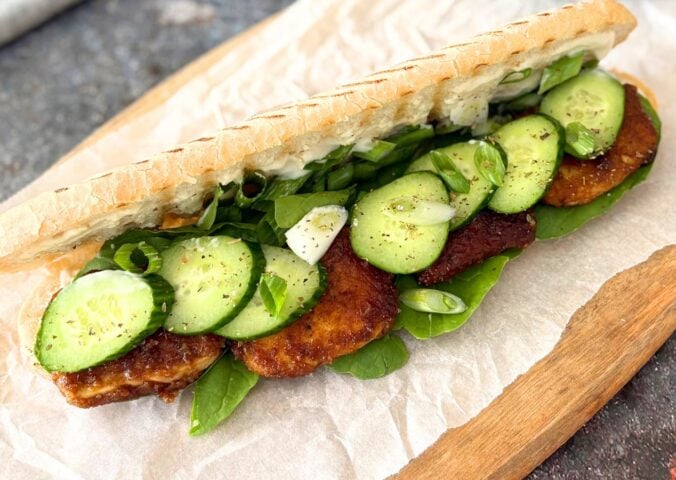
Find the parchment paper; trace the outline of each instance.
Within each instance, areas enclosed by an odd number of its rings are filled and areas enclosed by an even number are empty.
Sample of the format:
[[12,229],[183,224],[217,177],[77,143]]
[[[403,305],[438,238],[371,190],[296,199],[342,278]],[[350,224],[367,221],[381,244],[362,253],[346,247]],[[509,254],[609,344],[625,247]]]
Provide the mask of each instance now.
[[[637,31],[604,62],[637,75],[653,88],[660,100],[664,129],[660,153],[649,179],[629,194],[605,216],[563,240],[536,244],[507,266],[502,279],[467,325],[453,334],[423,342],[406,337],[412,355],[407,367],[383,379],[365,382],[323,370],[301,380],[261,381],[230,419],[214,433],[194,440],[187,435],[191,394],[185,391],[173,406],[152,397],[85,411],[67,405],[52,383],[34,374],[19,347],[15,326],[17,308],[42,275],[40,271],[0,276],[0,478],[282,478],[286,479],[377,478],[393,474],[432,443],[448,428],[462,425],[489,404],[509,384],[552,349],[571,315],[612,275],[647,258],[654,251],[676,240],[675,148],[676,95],[672,87],[676,74],[675,54],[676,8],[671,2],[627,2],[641,22]],[[380,67],[455,41],[562,2],[468,0],[464,1],[412,0],[300,0],[253,38],[247,40],[198,78],[191,81],[161,107],[144,114],[54,169],[8,202],[5,207],[44,189],[54,188],[173,145],[263,109],[325,89]]]

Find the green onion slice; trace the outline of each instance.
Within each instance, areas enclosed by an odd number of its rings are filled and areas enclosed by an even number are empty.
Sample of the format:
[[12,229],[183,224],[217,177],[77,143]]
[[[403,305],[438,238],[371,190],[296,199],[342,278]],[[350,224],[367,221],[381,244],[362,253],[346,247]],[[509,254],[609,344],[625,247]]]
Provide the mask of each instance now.
[[383,214],[395,220],[414,225],[432,225],[447,222],[455,216],[455,208],[446,203],[423,200],[416,196],[403,196],[392,199],[383,209]]
[[503,78],[503,79],[500,83],[501,85],[506,84],[510,84],[519,82],[529,77],[533,72],[532,68],[528,68],[518,71],[512,72]]
[[275,200],[273,215],[277,225],[283,229],[292,227],[314,208],[323,206],[334,205],[338,205],[343,206],[347,204],[353,193],[353,189],[346,189],[337,191],[312,193],[306,194],[297,194],[279,198]]
[[261,298],[266,309],[272,316],[277,317],[281,311],[286,300],[287,294],[287,282],[283,279],[275,275],[268,273],[263,273],[260,280],[259,291]]
[[294,194],[305,184],[312,174],[308,172],[296,178],[283,178],[277,177],[268,185],[264,194],[263,193],[259,200],[274,200],[280,197]]
[[204,230],[208,230],[212,228],[216,219],[219,201],[224,192],[220,184],[218,184],[215,189],[212,201],[210,203],[206,208],[198,220],[196,225],[198,229]]
[[597,149],[595,137],[592,131],[579,122],[572,122],[567,125],[565,130],[566,138],[566,146],[568,151],[577,157],[586,158],[591,158]]
[[429,153],[432,161],[439,175],[444,181],[454,192],[461,193],[468,193],[470,189],[470,183],[455,165],[449,156],[439,151],[434,150]]
[[353,152],[353,156],[372,162],[377,162],[386,156],[396,148],[397,144],[388,141],[380,140],[376,140],[370,150],[363,152]]
[[264,195],[267,185],[267,178],[261,171],[254,171],[246,174],[235,195],[235,204],[240,207],[248,207]]
[[475,152],[474,157],[475,164],[481,175],[486,179],[498,187],[502,186],[505,173],[505,165],[501,152],[493,145],[485,141],[480,141],[479,146]]
[[121,268],[126,271],[133,273],[148,275],[159,271],[162,266],[162,258],[157,249],[143,241],[136,243],[128,243],[124,244],[117,249],[113,257],[113,261]]
[[458,314],[467,310],[467,307],[463,300],[457,296],[447,292],[433,289],[418,288],[407,290],[401,293],[399,298],[402,303],[412,309],[420,312],[446,314]]
[[415,126],[411,126],[398,133],[396,133],[387,138],[387,141],[395,144],[400,147],[403,146],[419,143],[429,138],[434,137],[435,133],[433,126],[425,124],[426,125]]
[[327,190],[331,191],[344,189],[352,183],[355,172],[355,167],[353,163],[349,163],[329,173],[327,177]]
[[354,171],[354,178],[360,181],[363,180],[368,180],[374,177],[378,170],[378,166],[373,163],[369,162],[360,162],[355,164]]
[[585,51],[578,54],[561,58],[545,68],[541,79],[539,88],[537,93],[542,94],[565,81],[578,75],[582,67]]

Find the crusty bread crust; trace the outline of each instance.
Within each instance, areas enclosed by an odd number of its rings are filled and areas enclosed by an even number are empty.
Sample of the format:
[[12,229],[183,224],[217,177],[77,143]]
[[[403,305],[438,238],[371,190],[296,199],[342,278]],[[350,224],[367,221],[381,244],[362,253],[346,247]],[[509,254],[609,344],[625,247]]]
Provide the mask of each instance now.
[[613,0],[593,0],[538,14],[477,37],[466,43],[454,45],[373,74],[362,80],[253,117],[246,121],[134,164],[122,167],[78,184],[40,195],[0,215],[0,268],[6,269],[65,250],[87,241],[109,238],[131,227],[157,226],[168,212],[191,215],[200,209],[204,198],[217,182],[225,183],[240,179],[245,169],[260,169],[273,174],[302,169],[303,164],[321,157],[331,148],[360,139],[381,137],[400,125],[421,123],[431,118],[448,118],[455,104],[487,90],[494,90],[507,73],[529,66],[541,68],[562,55],[587,47],[602,35],[610,47],[624,40],[635,25],[635,19],[628,10]]

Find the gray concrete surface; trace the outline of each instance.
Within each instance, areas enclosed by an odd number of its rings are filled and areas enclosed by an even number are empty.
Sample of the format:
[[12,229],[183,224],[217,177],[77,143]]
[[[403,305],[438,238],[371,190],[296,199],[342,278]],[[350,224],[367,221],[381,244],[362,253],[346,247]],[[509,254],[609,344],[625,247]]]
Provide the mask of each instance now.
[[[289,4],[291,0],[212,0],[199,3],[216,6],[213,19],[179,25],[168,25],[160,20],[171,3],[167,0],[91,0],[57,17],[43,26],[0,49],[0,200],[6,198],[33,179],[51,163],[69,150],[92,131],[164,78],[208,49]],[[533,480],[556,479],[669,479],[668,462],[676,452],[676,373],[676,341],[672,338],[626,387],[578,433],[529,477]]]

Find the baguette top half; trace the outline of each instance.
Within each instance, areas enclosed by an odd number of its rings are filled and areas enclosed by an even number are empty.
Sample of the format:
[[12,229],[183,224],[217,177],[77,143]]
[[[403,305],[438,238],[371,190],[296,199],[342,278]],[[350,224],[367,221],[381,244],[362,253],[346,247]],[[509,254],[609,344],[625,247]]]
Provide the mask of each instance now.
[[529,67],[542,68],[567,53],[591,48],[599,56],[624,39],[637,23],[631,13],[614,0],[591,0],[535,15],[481,35],[465,43],[453,45],[375,73],[361,80],[283,107],[259,114],[245,121],[133,164],[122,167],[80,183],[42,194],[1,214],[0,219],[0,269],[11,269],[47,256],[64,252],[88,240],[104,240],[133,227],[157,227],[168,212],[186,216],[197,212],[217,182],[225,183],[241,179],[245,170],[259,169],[272,174],[286,174],[300,171],[306,163],[320,158],[337,146],[384,136],[398,126],[423,123],[431,119],[452,118],[459,105],[485,103],[507,73]]

